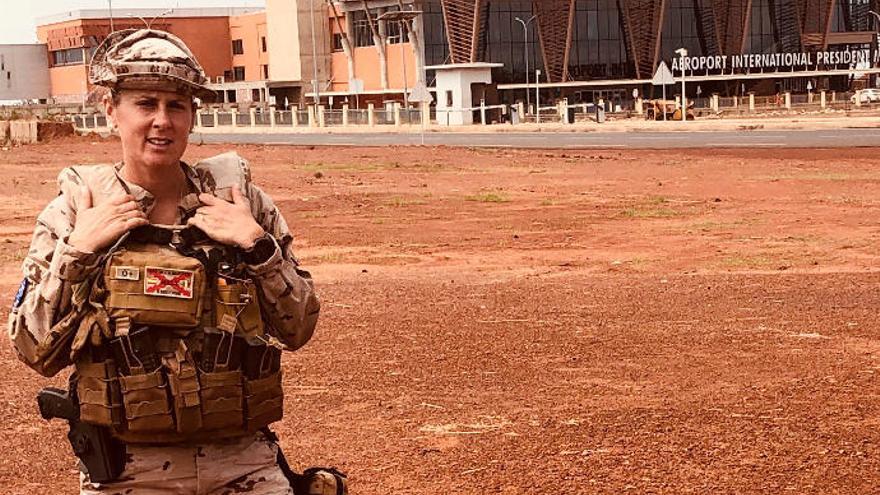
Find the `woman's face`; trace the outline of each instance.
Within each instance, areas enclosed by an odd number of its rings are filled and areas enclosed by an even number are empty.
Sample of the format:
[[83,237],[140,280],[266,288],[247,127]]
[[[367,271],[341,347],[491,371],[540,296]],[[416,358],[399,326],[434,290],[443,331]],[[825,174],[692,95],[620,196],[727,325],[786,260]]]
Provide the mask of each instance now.
[[194,115],[192,97],[172,92],[149,90],[122,90],[115,101],[107,101],[106,111],[108,116],[117,128],[122,142],[125,165],[149,167],[161,167],[178,164],[188,144],[188,137],[192,127]]

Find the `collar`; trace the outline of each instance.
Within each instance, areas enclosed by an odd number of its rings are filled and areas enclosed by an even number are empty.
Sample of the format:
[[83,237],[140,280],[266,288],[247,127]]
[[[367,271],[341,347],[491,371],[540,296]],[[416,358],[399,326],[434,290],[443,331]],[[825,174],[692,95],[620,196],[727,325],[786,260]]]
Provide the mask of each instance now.
[[[180,165],[184,173],[187,180],[188,192],[179,202],[179,206],[181,219],[187,218],[191,212],[200,206],[198,195],[204,191],[201,181],[195,169],[181,160]],[[124,163],[120,162],[114,165],[114,171],[117,179],[124,190],[133,197],[143,212],[149,217],[155,203],[155,197],[149,191],[137,184],[126,180],[121,173]]]

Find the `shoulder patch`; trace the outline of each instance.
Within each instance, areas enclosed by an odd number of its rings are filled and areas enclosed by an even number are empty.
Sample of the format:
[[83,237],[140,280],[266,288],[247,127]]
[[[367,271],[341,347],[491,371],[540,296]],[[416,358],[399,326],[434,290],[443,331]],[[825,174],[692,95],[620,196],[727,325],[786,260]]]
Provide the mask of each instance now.
[[12,309],[14,310],[20,307],[26,295],[30,285],[30,282],[28,278],[24,278],[22,281],[14,298]]

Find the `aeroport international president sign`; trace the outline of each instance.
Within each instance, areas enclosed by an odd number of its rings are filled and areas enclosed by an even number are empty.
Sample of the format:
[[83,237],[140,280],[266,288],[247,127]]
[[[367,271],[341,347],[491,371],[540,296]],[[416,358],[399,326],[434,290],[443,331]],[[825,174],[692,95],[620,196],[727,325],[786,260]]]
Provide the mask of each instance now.
[[769,69],[778,70],[809,70],[819,68],[839,68],[843,65],[853,69],[870,67],[880,61],[880,52],[873,57],[873,61],[869,50],[865,49],[853,50],[789,53],[772,53],[708,56],[686,57],[676,57],[671,60],[673,72],[681,71],[683,65],[685,71],[692,71],[697,73],[708,72],[730,73]]

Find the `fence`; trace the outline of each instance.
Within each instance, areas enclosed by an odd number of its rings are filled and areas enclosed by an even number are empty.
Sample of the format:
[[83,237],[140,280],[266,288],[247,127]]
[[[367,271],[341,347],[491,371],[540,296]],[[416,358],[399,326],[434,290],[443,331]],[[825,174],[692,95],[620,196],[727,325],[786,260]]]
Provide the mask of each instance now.
[[[294,106],[289,109],[251,109],[244,111],[212,109],[198,110],[196,127],[207,128],[232,127],[268,128],[273,127],[406,126],[422,125],[424,111],[420,108],[403,108],[399,105],[389,105],[376,108],[371,105],[367,109],[309,107],[301,108]],[[737,115],[815,111],[830,109],[851,111],[858,108],[875,109],[880,106],[880,102],[871,101],[858,92],[839,92],[828,91],[803,94],[780,94],[768,96],[753,95],[722,97],[717,95],[688,99],[698,117],[716,114]],[[598,105],[594,103],[569,104],[565,99],[556,104],[541,106],[538,114],[524,112],[523,105],[483,105],[470,108],[441,109],[431,106],[424,123],[435,122],[443,126],[452,114],[470,113],[474,124],[498,124],[510,122],[515,112],[519,123],[568,123],[588,121],[596,118]],[[611,105],[605,102],[606,116],[618,118],[642,117],[647,104],[630,100]],[[63,120],[73,122],[76,128],[88,130],[107,128],[107,119],[102,113],[66,115]]]

